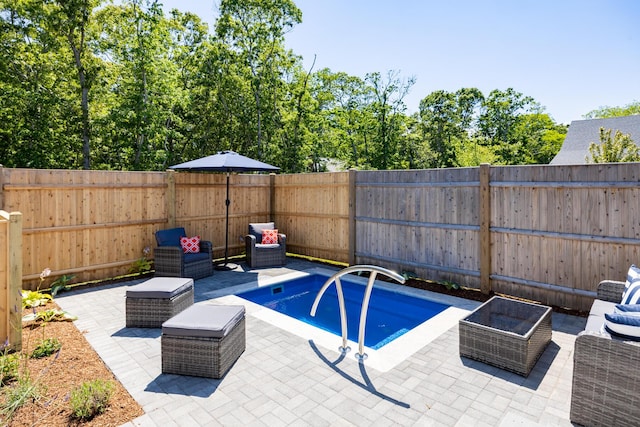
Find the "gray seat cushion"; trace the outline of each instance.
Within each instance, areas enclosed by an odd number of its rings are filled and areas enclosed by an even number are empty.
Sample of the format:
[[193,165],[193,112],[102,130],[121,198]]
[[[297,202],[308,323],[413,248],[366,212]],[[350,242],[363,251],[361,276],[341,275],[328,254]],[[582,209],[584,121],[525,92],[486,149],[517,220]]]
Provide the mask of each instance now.
[[134,286],[129,287],[126,291],[126,298],[146,298],[169,299],[186,291],[193,286],[193,279],[189,278],[163,277],[156,277]]
[[256,243],[261,243],[262,239],[262,230],[271,230],[275,229],[275,222],[269,222],[267,223],[249,223],[249,234],[253,235],[256,239]]
[[233,328],[245,315],[245,310],[244,306],[232,305],[223,305],[195,304],[163,323],[162,328],[163,335],[167,335],[191,337],[202,337],[221,338],[227,335]]
[[585,327],[585,331],[602,332],[605,319],[604,314],[607,313],[613,313],[616,303],[595,299],[591,308],[587,322]]

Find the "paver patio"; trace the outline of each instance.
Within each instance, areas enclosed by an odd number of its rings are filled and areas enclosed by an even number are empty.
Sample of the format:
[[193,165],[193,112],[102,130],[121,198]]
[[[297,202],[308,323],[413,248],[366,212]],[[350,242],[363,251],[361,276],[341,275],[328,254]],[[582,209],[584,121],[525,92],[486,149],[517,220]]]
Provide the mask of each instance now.
[[[574,338],[585,326],[585,318],[553,313],[553,339],[527,378],[458,356],[458,326],[454,326],[386,373],[356,362],[352,352],[343,357],[337,350],[341,338],[337,337],[335,348],[329,349],[247,314],[246,350],[224,378],[220,380],[161,374],[160,329],[125,328],[125,290],[137,281],[75,291],[58,295],[56,301],[63,309],[80,317],[75,323],[108,366],[145,411],[144,415],[130,422],[126,426],[188,426],[249,425],[274,427],[284,425],[339,426],[358,425],[485,426],[539,425],[570,426],[569,415]],[[289,258],[287,266],[282,268],[248,270],[244,263],[236,271],[216,271],[213,276],[195,281],[195,301],[205,301],[231,286],[311,268],[317,265],[301,260]]]

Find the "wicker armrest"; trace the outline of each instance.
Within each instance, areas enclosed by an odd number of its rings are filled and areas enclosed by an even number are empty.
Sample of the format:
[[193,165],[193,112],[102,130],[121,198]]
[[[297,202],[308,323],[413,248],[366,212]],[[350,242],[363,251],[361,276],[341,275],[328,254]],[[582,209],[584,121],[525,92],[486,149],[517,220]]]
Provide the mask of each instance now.
[[625,282],[610,280],[604,280],[599,283],[597,291],[597,298],[601,300],[618,303],[622,300],[622,295],[624,291],[625,287]]
[[213,246],[211,241],[207,241],[201,240],[200,243],[200,251],[203,252],[212,253],[212,248]]
[[576,337],[574,349],[574,364],[570,418],[572,422],[584,425],[629,425],[631,419],[636,426],[640,411],[640,372],[637,368],[640,364],[640,343],[613,338],[606,334],[593,331],[584,331]]
[[278,243],[282,246],[284,251],[286,252],[286,235],[281,233],[279,233],[278,236]]
[[169,258],[182,259],[183,257],[183,252],[181,248],[176,246],[157,246],[154,250],[155,257],[161,256],[165,258]]

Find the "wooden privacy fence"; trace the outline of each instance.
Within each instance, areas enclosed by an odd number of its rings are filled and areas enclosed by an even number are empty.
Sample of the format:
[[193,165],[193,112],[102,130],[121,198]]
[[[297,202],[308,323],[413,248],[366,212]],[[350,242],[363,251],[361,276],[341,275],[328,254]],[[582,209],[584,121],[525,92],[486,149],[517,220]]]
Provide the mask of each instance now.
[[598,281],[605,279],[624,280],[630,264],[640,262],[640,165],[636,163],[598,165],[490,167],[411,171],[357,172],[356,177],[356,217],[355,258],[358,263],[373,263],[397,270],[414,272],[422,278],[459,283],[465,286],[531,299],[554,305],[584,310],[590,308]]
[[[432,279],[578,309],[588,309],[598,282],[604,278],[623,279],[630,264],[639,263],[638,250],[640,240],[639,163],[597,165],[490,167],[397,171],[354,171],[334,173],[285,175],[231,175],[229,230],[229,255],[243,254],[244,246],[240,239],[247,232],[247,223],[274,220],[278,229],[286,234],[289,252],[349,263],[370,263]],[[23,212],[23,286],[36,288],[42,268],[51,267],[54,276],[76,274],[76,281],[107,278],[122,274],[142,255],[143,248],[155,246],[153,234],[157,229],[183,225],[188,233],[213,241],[217,258],[224,254],[225,196],[225,174],[174,172],[125,172],[0,169],[0,209]]]

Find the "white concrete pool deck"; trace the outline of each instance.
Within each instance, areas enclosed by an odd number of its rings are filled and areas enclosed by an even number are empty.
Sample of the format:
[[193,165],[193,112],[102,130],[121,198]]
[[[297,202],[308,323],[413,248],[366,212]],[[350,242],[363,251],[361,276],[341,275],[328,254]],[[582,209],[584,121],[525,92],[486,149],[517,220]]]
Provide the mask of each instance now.
[[[345,356],[336,351],[342,339],[331,334],[326,337],[310,335],[297,324],[284,324],[271,310],[247,304],[247,348],[225,377],[219,380],[162,374],[160,364],[160,329],[125,328],[125,294],[127,287],[139,282],[130,282],[64,293],[55,298],[60,307],[80,317],[75,323],[121,383],[144,409],[145,414],[126,425],[131,426],[251,425],[268,427],[296,425],[331,426],[369,425],[482,426],[541,425],[570,426],[569,410],[575,335],[584,329],[585,318],[553,313],[553,339],[527,378],[458,356],[458,319],[478,304],[472,301],[460,300],[452,313],[407,338],[399,347],[386,354],[373,354],[361,365],[354,358],[358,343],[351,343],[352,351]],[[195,281],[196,302],[237,303],[240,298],[229,295],[228,290],[244,283],[244,287],[270,284],[275,277],[300,274],[318,265],[289,257],[287,267],[250,270],[243,264],[235,271],[215,271],[212,277]],[[428,293],[430,299],[445,298],[440,294]],[[409,290],[424,296],[425,291]]]

